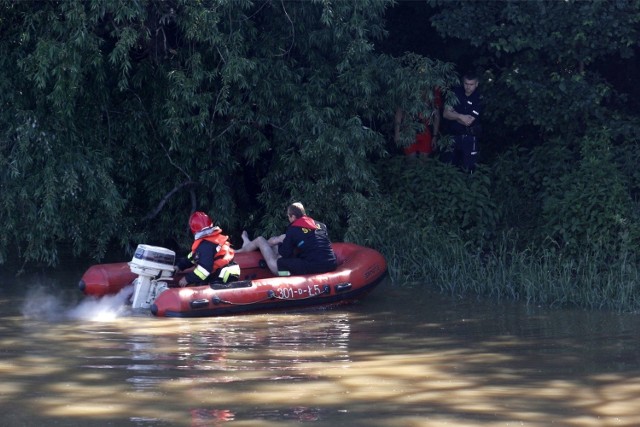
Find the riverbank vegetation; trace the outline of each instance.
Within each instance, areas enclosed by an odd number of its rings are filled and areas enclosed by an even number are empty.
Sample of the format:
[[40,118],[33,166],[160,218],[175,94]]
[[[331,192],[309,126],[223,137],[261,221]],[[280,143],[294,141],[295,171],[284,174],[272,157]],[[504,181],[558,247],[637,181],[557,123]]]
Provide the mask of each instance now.
[[[271,235],[287,225],[283,213],[288,202],[301,200],[313,216],[327,223],[334,240],[349,240],[375,247],[386,255],[394,283],[437,287],[449,293],[516,299],[543,305],[567,305],[628,311],[640,308],[637,249],[640,242],[639,102],[640,2],[636,0],[609,2],[493,2],[439,1],[394,3],[387,0],[282,2],[271,1],[195,2],[189,0],[149,1],[27,2],[0,0],[0,186],[0,265],[21,270],[36,265],[57,265],[67,247],[73,257],[101,260],[114,249],[129,254],[141,242],[183,250],[190,245],[186,218],[195,208],[209,212],[238,245],[241,230]],[[450,91],[462,72],[471,67],[480,71],[486,110],[480,167],[469,175],[435,159],[408,163],[392,139],[393,115],[398,107],[411,114],[428,113],[421,96],[440,86],[448,103],[454,102]]]

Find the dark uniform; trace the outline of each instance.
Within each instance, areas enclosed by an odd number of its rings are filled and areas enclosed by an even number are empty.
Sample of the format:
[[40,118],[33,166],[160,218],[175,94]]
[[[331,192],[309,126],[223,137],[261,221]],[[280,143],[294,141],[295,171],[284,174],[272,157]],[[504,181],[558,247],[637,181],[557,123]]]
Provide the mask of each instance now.
[[278,271],[288,271],[293,275],[314,274],[332,271],[337,268],[337,261],[336,256],[332,248],[327,229],[325,225],[307,216],[303,216],[289,225],[286,231],[284,240],[278,249],[281,256],[277,261]]
[[459,114],[470,115],[476,118],[471,126],[465,126],[454,120],[443,119],[444,128],[446,133],[453,136],[454,140],[453,152],[450,159],[451,163],[466,170],[471,171],[475,168],[479,151],[479,147],[478,142],[481,135],[481,128],[480,117],[483,111],[483,108],[479,91],[475,90],[470,96],[466,96],[464,87],[455,87],[454,92],[459,102],[452,109]]
[[226,283],[237,281],[240,275],[240,268],[234,261],[234,252],[230,245],[228,236],[221,234],[220,227],[211,227],[203,230],[197,234],[190,253],[187,257],[179,260],[178,266],[181,271],[195,265],[195,269],[191,272],[187,273],[185,277],[188,284],[221,283]]

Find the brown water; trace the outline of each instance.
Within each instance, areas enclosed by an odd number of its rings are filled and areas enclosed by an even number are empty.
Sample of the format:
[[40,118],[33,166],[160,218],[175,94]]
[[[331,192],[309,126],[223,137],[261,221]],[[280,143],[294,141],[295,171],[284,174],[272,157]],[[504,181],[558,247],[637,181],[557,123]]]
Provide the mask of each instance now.
[[422,289],[404,289],[385,282],[359,304],[332,309],[200,319],[170,319],[131,314],[116,301],[79,300],[74,281],[44,277],[1,280],[0,369],[0,426],[295,426],[306,423],[318,426],[640,426],[640,345],[637,336],[638,316],[526,307],[520,304],[482,302],[472,299],[453,299]]

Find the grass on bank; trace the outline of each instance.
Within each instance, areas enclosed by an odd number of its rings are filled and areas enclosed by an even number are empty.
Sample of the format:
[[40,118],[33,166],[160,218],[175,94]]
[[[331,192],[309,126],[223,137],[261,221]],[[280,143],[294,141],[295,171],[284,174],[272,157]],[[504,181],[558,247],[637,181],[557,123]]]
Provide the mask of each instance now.
[[535,254],[531,251],[519,251],[509,248],[508,242],[503,242],[498,250],[488,255],[476,253],[461,242],[432,230],[428,235],[408,234],[398,231],[393,242],[380,242],[379,248],[386,257],[392,282],[402,286],[424,286],[434,288],[451,295],[476,295],[488,298],[521,301],[531,304],[553,307],[573,306],[589,309],[603,309],[621,312],[632,312],[640,309],[639,293],[640,271],[633,259],[627,259],[606,269],[598,268],[599,263],[587,255],[579,261],[565,260],[550,252]]
[[455,233],[424,221],[418,226],[393,207],[375,200],[361,201],[362,209],[354,209],[345,240],[376,248],[384,255],[387,261],[390,278],[394,285],[403,286],[427,287],[451,295],[477,295],[485,298],[513,300],[548,307],[574,307],[622,312],[634,312],[640,310],[640,271],[634,255],[623,256],[614,264],[606,264],[598,254],[585,254],[580,257],[564,257],[550,250],[517,249],[514,244],[515,238],[505,235],[494,239],[493,251],[480,251],[472,244],[466,243]]
[[453,295],[476,295],[488,298],[513,300],[549,307],[575,307],[630,312],[640,310],[640,277],[635,248],[640,229],[636,227],[635,205],[625,189],[624,176],[602,155],[594,166],[588,157],[577,166],[564,172],[563,156],[549,156],[548,147],[543,156],[509,157],[498,166],[478,168],[474,174],[469,174],[435,159],[413,161],[399,155],[379,162],[380,188],[366,197],[351,195],[343,199],[350,212],[348,231],[343,239],[379,249],[386,257],[392,282],[402,286],[424,286]]

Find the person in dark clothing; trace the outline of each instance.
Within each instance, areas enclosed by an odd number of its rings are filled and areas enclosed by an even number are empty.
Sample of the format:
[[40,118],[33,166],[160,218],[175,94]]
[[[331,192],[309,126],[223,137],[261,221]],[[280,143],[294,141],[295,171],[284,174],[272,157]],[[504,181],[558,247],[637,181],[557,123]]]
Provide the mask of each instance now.
[[467,171],[473,172],[476,164],[479,151],[479,139],[481,135],[481,126],[480,117],[483,111],[483,107],[478,89],[479,79],[477,75],[468,72],[462,79],[463,86],[454,88],[454,92],[458,100],[458,105],[446,107],[443,113],[443,122],[446,133],[452,135],[454,140],[453,151],[446,160]]
[[249,241],[247,234],[243,232],[243,246],[237,252],[245,252],[259,249],[272,273],[280,275],[298,275],[322,273],[332,271],[337,268],[337,260],[330,241],[326,225],[307,216],[302,203],[292,203],[287,209],[289,224],[285,233],[279,236],[273,237],[268,240],[261,236]]
[[228,283],[239,280],[240,268],[234,261],[234,251],[231,247],[228,236],[222,234],[220,227],[214,226],[210,218],[206,213],[198,211],[193,213],[188,221],[194,236],[194,242],[190,252],[187,257],[179,260],[177,266],[179,271],[189,270],[185,276],[179,281],[179,286],[183,287],[189,285],[201,285],[207,283]]

